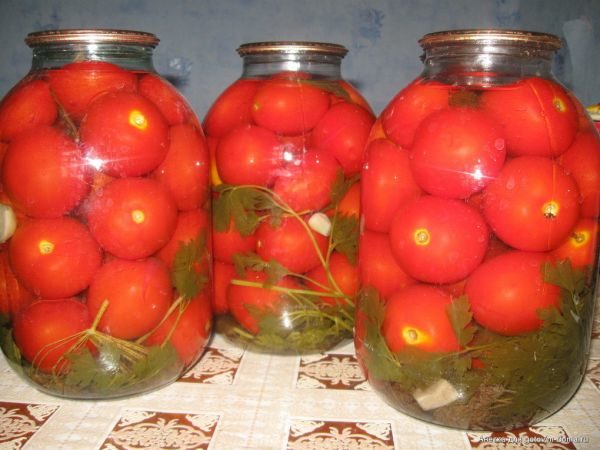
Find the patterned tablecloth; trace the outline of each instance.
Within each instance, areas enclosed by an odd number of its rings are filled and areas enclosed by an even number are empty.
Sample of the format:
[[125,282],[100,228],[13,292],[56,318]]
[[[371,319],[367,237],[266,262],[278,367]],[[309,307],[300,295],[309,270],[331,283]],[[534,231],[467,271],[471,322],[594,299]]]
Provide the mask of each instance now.
[[575,397],[561,410],[539,425],[509,433],[470,433],[430,425],[404,415],[387,406],[369,387],[360,372],[350,342],[325,354],[301,357],[265,355],[242,351],[217,336],[211,342],[204,356],[195,367],[178,381],[163,389],[137,397],[108,401],[75,401],[48,396],[30,387],[13,373],[4,359],[0,357],[0,449],[101,449],[105,450],[130,449],[210,450],[267,449],[337,449],[501,449],[600,449],[600,320],[596,317],[591,359],[585,379]]

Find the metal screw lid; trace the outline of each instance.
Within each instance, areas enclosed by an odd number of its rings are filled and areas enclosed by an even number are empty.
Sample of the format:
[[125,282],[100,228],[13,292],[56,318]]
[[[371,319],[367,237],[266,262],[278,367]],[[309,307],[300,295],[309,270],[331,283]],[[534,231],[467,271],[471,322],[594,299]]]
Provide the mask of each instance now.
[[264,55],[280,53],[291,54],[317,54],[344,57],[348,51],[343,45],[331,43],[300,41],[273,41],[271,42],[256,42],[243,44],[236,50],[240,56],[255,55]]
[[158,37],[151,33],[139,31],[107,29],[58,29],[56,30],[51,30],[29,33],[25,39],[25,43],[30,47],[66,43],[84,44],[95,43],[117,43],[143,46],[156,47],[159,41]]
[[422,48],[426,50],[432,47],[441,45],[474,44],[491,44],[496,45],[503,44],[532,47],[538,50],[547,50],[554,51],[560,49],[562,45],[560,38],[554,35],[546,33],[521,30],[493,29],[464,29],[460,30],[450,30],[431,33],[425,35],[418,41]]

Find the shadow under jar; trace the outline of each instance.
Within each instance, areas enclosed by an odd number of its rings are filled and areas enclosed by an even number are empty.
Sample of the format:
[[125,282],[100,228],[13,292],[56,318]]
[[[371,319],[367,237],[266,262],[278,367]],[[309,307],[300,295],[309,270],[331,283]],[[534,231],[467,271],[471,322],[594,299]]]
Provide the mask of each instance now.
[[503,430],[535,424],[567,404],[582,381],[588,359],[597,269],[600,174],[600,139],[579,101],[551,76],[552,55],[561,46],[557,36],[524,31],[468,30],[427,34],[419,41],[424,50],[424,72],[392,99],[375,123],[367,148],[362,177],[362,224],[359,265],[364,268],[361,294],[357,310],[355,344],[359,361],[372,387],[392,406],[410,415],[435,424],[471,430]]
[[174,381],[200,358],[213,327],[210,305],[209,152],[200,124],[182,95],[153,69],[152,53],[159,40],[151,33],[116,30],[54,30],[28,34],[26,42],[33,50],[32,69],[0,102],[2,244],[0,248],[0,301],[2,349],[12,368],[41,391],[72,398],[106,398],[126,396],[154,389]]
[[355,298],[359,286],[357,256],[359,221],[359,184],[365,144],[375,117],[365,100],[341,75],[341,61],[348,50],[337,44],[307,42],[261,42],[242,45],[237,51],[243,59],[243,75],[227,88],[215,101],[204,120],[204,126],[212,153],[214,274],[213,308],[217,315],[217,331],[243,346],[259,351],[282,353],[303,353],[324,351],[352,336]]

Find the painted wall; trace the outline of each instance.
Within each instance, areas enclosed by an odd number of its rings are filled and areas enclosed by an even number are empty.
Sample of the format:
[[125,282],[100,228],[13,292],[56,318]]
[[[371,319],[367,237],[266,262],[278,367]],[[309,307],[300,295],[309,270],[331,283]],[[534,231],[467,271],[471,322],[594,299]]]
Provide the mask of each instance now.
[[359,87],[376,112],[380,111],[397,91],[418,75],[421,69],[419,38],[428,32],[460,28],[484,28],[489,27],[518,28],[554,33],[564,38],[565,46],[556,56],[555,73],[585,104],[600,102],[600,35],[600,0],[294,0],[0,0],[0,95],[4,95],[30,68],[31,50],[22,42],[28,32],[56,28],[113,28],[142,30],[155,33],[162,41],[155,52],[155,64],[157,71],[173,80],[202,118],[216,96],[241,74],[241,61],[235,50],[241,43],[266,40],[307,40],[337,42],[351,50],[342,63],[344,77]]

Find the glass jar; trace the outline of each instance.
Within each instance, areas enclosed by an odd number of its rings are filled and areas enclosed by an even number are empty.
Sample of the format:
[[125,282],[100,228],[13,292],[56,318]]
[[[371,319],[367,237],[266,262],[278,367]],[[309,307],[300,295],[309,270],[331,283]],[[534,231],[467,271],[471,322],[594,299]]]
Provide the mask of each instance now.
[[243,74],[216,99],[205,118],[204,127],[212,154],[214,281],[213,309],[217,315],[216,330],[241,345],[257,351],[280,353],[302,353],[323,351],[352,336],[355,298],[358,287],[357,247],[359,222],[359,181],[365,143],[375,118],[364,98],[341,75],[341,61],[348,50],[337,44],[306,42],[261,42],[244,44],[237,51],[243,59]]
[[502,430],[534,424],[557,411],[573,396],[582,380],[588,359],[597,267],[597,245],[600,185],[600,141],[596,131],[578,100],[554,79],[551,72],[552,54],[561,46],[558,38],[549,34],[501,30],[461,30],[427,34],[419,41],[424,50],[424,71],[390,101],[376,121],[367,148],[363,171],[360,255],[363,288],[357,311],[355,343],[359,360],[372,386],[390,405],[416,418],[445,426],[475,430]]
[[42,391],[71,398],[107,398],[136,394],[170,383],[196,362],[203,351],[212,328],[212,314],[210,308],[209,151],[198,120],[180,93],[153,70],[152,55],[158,39],[150,33],[118,30],[55,30],[28,34],[25,41],[33,50],[32,70],[4,97],[0,106],[2,244],[0,250],[0,293],[2,350],[13,369]]

